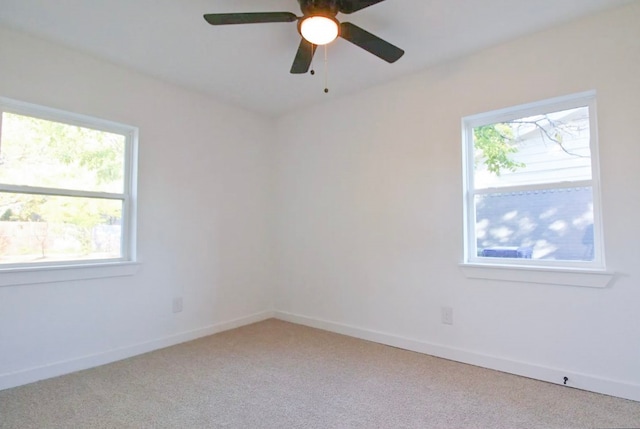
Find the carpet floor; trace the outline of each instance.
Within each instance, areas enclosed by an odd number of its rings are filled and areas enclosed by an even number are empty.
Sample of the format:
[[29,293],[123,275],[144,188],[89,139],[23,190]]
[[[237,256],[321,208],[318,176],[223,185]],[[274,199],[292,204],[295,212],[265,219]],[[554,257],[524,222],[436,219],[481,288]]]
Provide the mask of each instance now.
[[58,428],[375,428],[640,428],[640,403],[583,391],[454,362],[272,319],[99,367],[11,389],[0,391],[0,429]]

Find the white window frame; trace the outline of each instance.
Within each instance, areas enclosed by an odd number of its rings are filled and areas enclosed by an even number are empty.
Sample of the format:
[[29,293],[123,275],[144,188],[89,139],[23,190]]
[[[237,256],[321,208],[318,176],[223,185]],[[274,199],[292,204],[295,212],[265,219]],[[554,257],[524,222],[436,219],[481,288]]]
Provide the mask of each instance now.
[[26,116],[123,135],[125,139],[124,189],[122,193],[114,193],[55,189],[16,185],[0,184],[0,191],[75,197],[102,198],[122,201],[122,220],[121,249],[120,258],[57,261],[38,263],[3,264],[0,268],[0,286],[36,283],[43,283],[84,279],[131,275],[137,272],[136,253],[136,205],[138,128],[107,120],[15,100],[0,96],[0,127],[3,112]]
[[[499,280],[526,281],[537,283],[556,283],[599,287],[603,287],[610,279],[610,275],[592,284],[593,279],[585,281],[584,273],[604,274],[605,270],[604,247],[600,190],[599,161],[596,98],[595,90],[575,94],[464,117],[462,121],[464,214],[464,253],[462,267],[469,278],[490,278]],[[537,260],[516,258],[480,257],[476,255],[476,229],[475,196],[493,192],[506,192],[538,189],[565,188],[566,182],[537,185],[516,186],[475,190],[474,185],[474,154],[473,129],[481,126],[510,121],[531,116],[571,109],[585,106],[589,107],[591,164],[591,180],[571,183],[574,187],[591,186],[593,194],[594,236],[594,261]],[[583,277],[577,278],[555,280],[547,273],[577,273]],[[510,269],[509,274],[500,269]]]

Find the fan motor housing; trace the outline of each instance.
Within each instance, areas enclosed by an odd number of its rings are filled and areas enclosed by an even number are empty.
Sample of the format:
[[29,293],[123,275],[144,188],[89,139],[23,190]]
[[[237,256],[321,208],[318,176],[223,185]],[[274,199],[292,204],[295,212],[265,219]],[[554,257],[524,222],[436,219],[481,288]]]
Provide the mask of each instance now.
[[336,16],[339,10],[338,0],[298,0],[302,12],[304,16],[313,16],[318,15],[327,16],[333,18]]

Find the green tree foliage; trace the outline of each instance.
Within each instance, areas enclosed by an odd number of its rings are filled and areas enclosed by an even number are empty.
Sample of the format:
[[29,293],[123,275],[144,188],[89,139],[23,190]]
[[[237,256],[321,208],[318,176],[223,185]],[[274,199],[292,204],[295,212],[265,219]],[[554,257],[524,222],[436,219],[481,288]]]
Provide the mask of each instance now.
[[[4,184],[59,189],[119,193],[123,191],[124,154],[125,142],[124,136],[87,128],[4,112],[2,118],[2,132],[0,143],[0,182]],[[55,233],[65,225],[70,225],[66,234],[72,231],[84,254],[93,251],[92,232],[97,225],[119,223],[122,209],[120,201],[106,199],[11,193],[0,193],[0,222],[39,222],[48,224],[37,228],[40,251],[44,257],[49,234]]]
[[10,207],[9,209],[6,209],[0,218],[0,221],[10,221],[12,220],[13,212]]
[[66,189],[93,190],[108,192],[121,192],[123,187],[124,136],[92,129],[8,113],[4,113],[3,117],[0,180],[5,183]]
[[476,155],[475,159],[476,167],[480,162],[484,163],[489,171],[499,176],[501,172],[507,170],[512,172],[525,166],[523,163],[515,161],[509,157],[519,150],[513,141],[514,137],[512,128],[506,123],[498,123],[474,128],[474,144],[476,151]]

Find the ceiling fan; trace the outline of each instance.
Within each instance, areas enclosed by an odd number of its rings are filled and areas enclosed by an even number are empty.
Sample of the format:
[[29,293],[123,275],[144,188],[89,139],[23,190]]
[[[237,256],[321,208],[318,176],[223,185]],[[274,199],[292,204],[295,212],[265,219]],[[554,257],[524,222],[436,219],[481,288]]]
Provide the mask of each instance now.
[[204,19],[212,25],[249,24],[255,23],[292,22],[297,21],[298,30],[302,38],[290,71],[293,75],[305,73],[309,70],[317,45],[325,45],[340,37],[354,44],[389,63],[395,62],[404,54],[403,50],[349,22],[339,22],[336,18],[338,13],[349,14],[381,2],[385,0],[298,0],[303,15],[299,17],[290,12],[225,13],[219,14],[205,14]]

